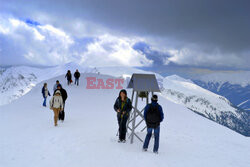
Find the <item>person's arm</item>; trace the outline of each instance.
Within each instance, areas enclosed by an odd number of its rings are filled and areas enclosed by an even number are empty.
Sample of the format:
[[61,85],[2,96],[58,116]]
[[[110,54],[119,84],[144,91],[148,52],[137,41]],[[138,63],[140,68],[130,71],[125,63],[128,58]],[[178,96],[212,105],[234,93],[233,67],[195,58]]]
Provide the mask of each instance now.
[[43,86],[42,91],[43,96],[45,99],[45,90]]
[[147,104],[144,110],[144,117],[145,121],[147,117],[147,113],[149,109],[149,104]]
[[64,88],[65,96],[65,100],[66,100],[68,96],[66,90]]
[[61,95],[60,102],[60,106],[62,112],[64,108],[63,105],[63,100]]
[[117,98],[114,105],[114,110],[117,112],[119,109],[119,103]]
[[127,114],[128,112],[129,114],[132,109],[132,104],[130,99],[128,99]]
[[53,107],[52,102],[53,104],[54,97],[52,97],[50,101],[50,109],[54,108]]
[[161,118],[161,122],[162,122],[164,118],[164,114],[161,106],[159,104],[159,109]]
[[51,96],[50,92],[48,90],[48,95]]

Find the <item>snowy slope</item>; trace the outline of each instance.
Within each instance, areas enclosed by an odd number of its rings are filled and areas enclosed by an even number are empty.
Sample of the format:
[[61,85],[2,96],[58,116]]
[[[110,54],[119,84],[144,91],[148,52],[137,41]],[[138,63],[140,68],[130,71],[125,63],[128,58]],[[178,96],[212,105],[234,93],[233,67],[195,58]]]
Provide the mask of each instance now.
[[[123,166],[130,167],[139,166],[150,167],[154,166],[163,167],[192,167],[196,166],[219,167],[223,166],[232,167],[245,167],[249,165],[250,149],[250,140],[245,137],[189,111],[186,107],[171,102],[160,96],[159,101],[163,108],[165,115],[165,119],[161,126],[161,134],[159,155],[155,155],[151,152],[152,148],[152,142],[150,145],[150,151],[145,153],[141,151],[142,143],[136,140],[132,145],[128,143],[122,144],[117,143],[117,137],[115,136],[117,129],[116,115],[113,110],[113,104],[118,94],[119,90],[91,90],[85,89],[84,81],[86,76],[94,76],[94,74],[85,74],[80,81],[81,85],[79,87],[73,86],[64,86],[68,92],[69,97],[66,106],[66,118],[64,123],[60,123],[58,127],[53,127],[53,116],[52,111],[47,108],[42,107],[41,83],[36,86],[28,93],[9,105],[0,106],[0,167],[33,167],[55,166],[66,167],[70,166],[75,167],[89,166],[88,167],[105,166],[110,167]],[[47,81],[49,86],[54,84],[55,80],[63,80],[65,76],[60,76]],[[96,75],[100,78],[106,78],[110,76]],[[145,132],[138,134],[144,138]],[[129,96],[131,96],[131,91],[129,91]]]
[[48,68],[36,68],[32,67],[24,66],[11,67],[0,71],[0,105],[8,104],[22,96],[28,92],[38,83],[42,81],[59,75],[66,74],[67,70],[71,70],[71,72],[74,72],[77,68],[81,72],[95,72],[95,68],[82,67],[78,65],[75,63],[69,63],[64,65]]
[[[193,78],[193,81],[200,86],[213,92],[222,96],[226,97],[232,103],[236,106],[240,107],[241,109],[248,110],[250,109],[250,100],[249,102],[250,96],[250,71],[227,71],[223,72],[215,72],[208,74],[203,75]],[[238,105],[241,104],[243,105]]]
[[181,104],[187,107],[193,111],[206,117],[214,121],[230,128],[246,136],[250,136],[250,120],[249,113],[244,112],[232,106],[232,104],[224,97],[213,93],[193,83],[192,81],[183,79],[183,78],[176,76],[171,76],[164,78],[163,83],[162,95],[168,99],[179,104]]
[[[249,131],[250,123],[250,113],[243,113],[239,111],[234,107],[231,104],[226,98],[219,96],[196,85],[190,80],[185,79],[180,77],[176,75],[169,76],[165,78],[155,72],[156,77],[161,90],[164,97],[176,103],[181,104],[189,108],[197,113],[202,115],[216,122],[226,126],[246,136],[250,136],[250,129]],[[0,79],[2,79],[0,88],[2,91],[0,98],[2,104],[6,104],[23,95],[29,91],[39,82],[53,77],[58,75],[65,74],[65,71],[69,70],[74,71],[78,68],[81,72],[90,73],[104,74],[125,78],[125,85],[127,85],[133,73],[153,73],[151,72],[147,72],[136,68],[128,67],[105,67],[91,68],[79,66],[74,63],[68,63],[66,65],[43,69],[27,67],[13,67],[6,71],[1,75]],[[64,78],[60,80],[64,85],[65,81]],[[48,87],[53,88],[54,83]]]

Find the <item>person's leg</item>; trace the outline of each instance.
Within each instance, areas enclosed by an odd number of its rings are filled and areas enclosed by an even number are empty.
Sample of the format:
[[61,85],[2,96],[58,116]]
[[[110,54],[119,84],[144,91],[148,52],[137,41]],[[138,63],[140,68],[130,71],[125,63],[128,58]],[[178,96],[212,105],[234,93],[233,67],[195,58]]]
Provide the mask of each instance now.
[[121,135],[121,117],[119,115],[117,116],[118,124],[119,130],[118,128],[119,134],[119,139],[120,141],[122,136]]
[[143,147],[143,149],[147,149],[152,135],[152,130],[154,129],[150,128],[147,128],[147,135],[146,135]]
[[126,129],[127,131],[126,127],[127,119],[129,119],[125,116],[124,115],[122,122],[122,137],[121,135],[122,138],[120,139],[125,140],[126,138]]
[[158,152],[159,144],[160,130],[160,126],[158,126],[158,127],[154,129],[154,139],[155,137],[154,147],[153,151],[156,152]]
[[44,97],[43,107],[44,105],[46,108],[46,97]]
[[54,113],[54,123],[56,127],[57,125],[57,123],[59,111],[60,109],[55,108],[53,109]]
[[77,87],[79,84],[79,78],[77,78]]
[[63,111],[61,111],[61,120],[64,121],[65,115],[65,111],[64,113],[65,109],[65,101],[63,104]]

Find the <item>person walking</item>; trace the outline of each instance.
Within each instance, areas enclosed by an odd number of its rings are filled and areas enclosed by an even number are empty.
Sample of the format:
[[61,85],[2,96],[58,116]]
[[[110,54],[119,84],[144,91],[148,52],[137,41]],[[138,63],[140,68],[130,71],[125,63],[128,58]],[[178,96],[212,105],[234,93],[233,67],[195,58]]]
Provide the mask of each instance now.
[[117,117],[119,128],[119,138],[118,142],[122,142],[125,143],[126,141],[126,127],[127,121],[129,117],[130,112],[132,109],[132,105],[131,100],[127,97],[127,93],[125,89],[123,89],[119,92],[119,96],[116,100],[114,105],[114,109],[117,113]]
[[50,97],[50,93],[47,87],[47,83],[44,83],[44,85],[42,89],[42,94],[44,99],[43,104],[44,107],[46,107],[46,100],[49,95]]
[[54,93],[55,91],[56,90],[58,85],[60,84],[59,80],[57,80],[53,88]]
[[75,83],[78,87],[79,83],[80,73],[79,74],[78,68],[74,74],[75,79]]
[[154,145],[153,152],[157,154],[158,152],[159,145],[160,129],[160,122],[162,122],[164,118],[164,114],[161,105],[160,105],[157,103],[158,99],[158,96],[157,95],[153,95],[151,99],[152,103],[147,105],[145,108],[144,113],[144,118],[146,122],[147,128],[147,133],[143,146],[143,150],[146,151],[147,151],[150,140],[152,135],[152,131],[154,131],[154,136],[155,140],[154,141]]
[[50,109],[53,110],[54,114],[54,125],[57,126],[58,116],[60,111],[61,112],[63,109],[63,100],[61,94],[62,93],[58,90],[56,90],[55,95],[51,98],[50,103]]
[[72,82],[72,75],[70,70],[69,69],[65,76],[66,79],[67,77],[67,83],[69,86]]
[[60,83],[57,87],[57,88],[54,93],[55,95],[56,91],[60,91],[63,101],[63,110],[59,112],[59,117],[58,115],[59,121],[60,119],[63,123],[65,116],[65,104],[67,97],[68,97],[67,92],[66,90],[62,88],[61,84]]

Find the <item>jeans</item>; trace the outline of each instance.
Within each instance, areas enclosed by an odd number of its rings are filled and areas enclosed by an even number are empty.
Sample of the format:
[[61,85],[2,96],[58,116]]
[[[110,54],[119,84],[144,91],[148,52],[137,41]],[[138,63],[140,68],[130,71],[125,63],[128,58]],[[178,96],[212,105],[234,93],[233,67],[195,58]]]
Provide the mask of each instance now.
[[158,128],[147,128],[147,133],[144,143],[143,148],[146,149],[147,149],[152,135],[152,131],[154,130],[154,138],[155,138],[153,151],[156,152],[158,151],[159,145],[159,140],[160,130],[160,126],[156,127]]
[[43,107],[44,105],[46,108],[46,98],[48,97],[44,97]]
[[79,78],[75,78],[75,84],[79,85]]

